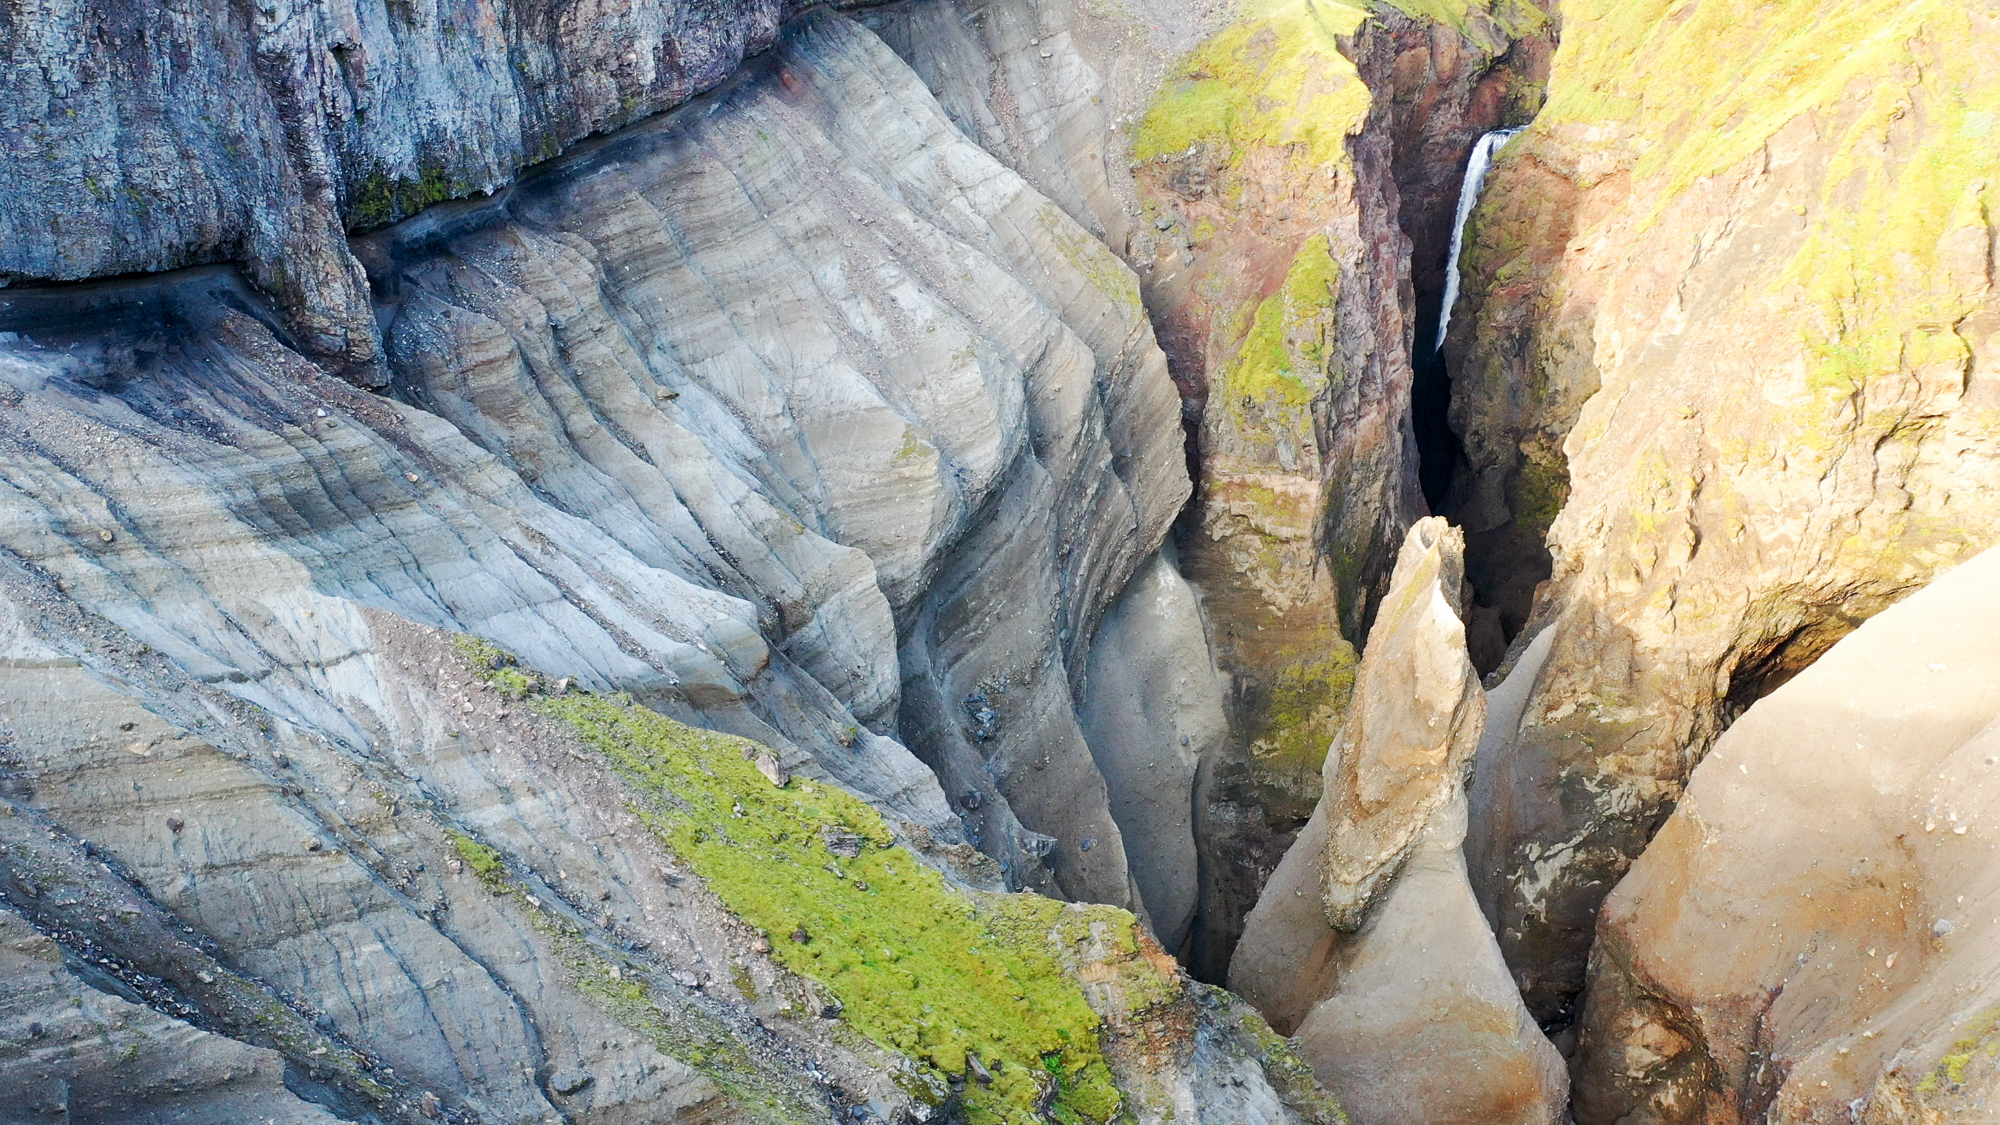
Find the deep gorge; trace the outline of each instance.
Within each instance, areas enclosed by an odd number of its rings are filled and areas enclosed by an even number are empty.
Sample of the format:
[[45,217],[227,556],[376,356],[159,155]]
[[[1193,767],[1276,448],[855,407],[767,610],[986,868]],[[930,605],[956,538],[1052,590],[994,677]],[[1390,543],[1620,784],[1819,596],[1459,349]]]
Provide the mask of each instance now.
[[[1980,1121],[2000,1089],[1989,790],[2000,689],[1992,486],[2000,474],[2000,308],[1993,300],[1997,14],[1985,6],[1677,3],[927,0],[877,4],[80,2],[0,13],[0,958],[0,1093],[21,1121],[551,1122],[754,1121],[1600,1123]],[[1481,192],[1460,216],[1468,158],[1499,129]]]

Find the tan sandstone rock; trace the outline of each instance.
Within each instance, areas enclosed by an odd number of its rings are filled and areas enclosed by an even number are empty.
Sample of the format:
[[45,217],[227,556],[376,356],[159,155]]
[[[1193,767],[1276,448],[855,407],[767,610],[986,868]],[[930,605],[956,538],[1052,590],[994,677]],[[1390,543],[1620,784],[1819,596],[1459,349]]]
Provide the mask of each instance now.
[[1466,651],[1459,601],[1461,536],[1435,516],[1412,527],[1362,662],[1349,722],[1329,753],[1321,804],[1251,913],[1232,964],[1230,984],[1297,1040],[1316,1073],[1363,1125],[1409,1122],[1545,1125],[1561,1120],[1568,1086],[1561,1059],[1528,1016],[1470,888],[1461,851],[1468,812],[1464,793],[1487,707]]
[[1579,1123],[1855,1122],[1864,1125],[1991,1121],[2000,1089],[2000,864],[2000,551],[1987,551],[1867,623],[1733,725],[1701,764],[1674,815],[1604,904],[1577,1062]]
[[1994,302],[1996,148],[1959,121],[1987,121],[2000,88],[2000,20],[1989,5],[1921,2],[1860,10],[1839,1],[1770,6],[1703,0],[1566,7],[1545,110],[1501,154],[1467,235],[1465,299],[1451,322],[1455,420],[1472,470],[1449,513],[1465,525],[1475,594],[1511,625],[1552,631],[1515,730],[1504,737],[1493,809],[1475,809],[1473,875],[1532,1010],[1551,1024],[1573,1017],[1598,904],[1668,816],[1693,766],[1729,723],[1865,619],[1992,542],[2000,522],[2000,302]]

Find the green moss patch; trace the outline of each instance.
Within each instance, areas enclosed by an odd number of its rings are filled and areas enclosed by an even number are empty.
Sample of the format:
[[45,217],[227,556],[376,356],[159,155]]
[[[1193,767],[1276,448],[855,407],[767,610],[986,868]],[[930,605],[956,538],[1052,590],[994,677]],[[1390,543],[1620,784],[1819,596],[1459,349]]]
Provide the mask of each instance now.
[[441,165],[425,164],[416,177],[392,177],[377,171],[353,187],[347,209],[346,222],[354,230],[374,229],[411,216],[430,206],[472,193],[473,185],[447,173]]
[[1225,376],[1228,401],[1281,404],[1292,407],[1308,406],[1324,372],[1328,314],[1335,302],[1340,267],[1331,256],[1328,238],[1315,234],[1301,246],[1277,292],[1259,304],[1236,360]]
[[[992,1082],[968,1081],[963,1095],[966,1117],[975,1124],[1039,1121],[1036,1104],[1053,1087],[1052,1117],[1079,1125],[1099,1125],[1116,1117],[1122,1100],[1100,1051],[1098,1018],[1059,953],[1086,933],[1110,933],[1121,954],[1137,949],[1133,915],[1111,907],[1070,905],[1031,895],[981,895],[957,888],[896,844],[893,832],[871,805],[831,785],[798,777],[776,787],[755,766],[765,748],[749,740],[688,726],[619,697],[575,693],[529,697],[528,708],[565,725],[623,776],[638,797],[636,809],[734,914],[766,933],[782,966],[821,985],[839,1002],[839,1016],[874,1043],[910,1057],[941,1079],[985,1069]],[[507,666],[492,646],[468,637],[458,646],[488,682]],[[469,840],[458,847],[476,871],[487,859]],[[1165,999],[1179,986],[1168,978],[1159,983]]]
[[1364,10],[1328,0],[1265,0],[1247,4],[1242,17],[1193,51],[1161,87],[1134,134],[1134,159],[1144,161],[1199,145],[1219,147],[1232,154],[1232,162],[1253,146],[1289,148],[1299,162],[1311,166],[1346,163],[1345,138],[1360,129],[1370,106],[1370,95],[1351,62],[1339,52],[1338,37],[1352,35],[1366,17]]
[[451,832],[450,837],[461,859],[480,881],[495,890],[501,889],[507,885],[507,874],[501,853],[461,833]]

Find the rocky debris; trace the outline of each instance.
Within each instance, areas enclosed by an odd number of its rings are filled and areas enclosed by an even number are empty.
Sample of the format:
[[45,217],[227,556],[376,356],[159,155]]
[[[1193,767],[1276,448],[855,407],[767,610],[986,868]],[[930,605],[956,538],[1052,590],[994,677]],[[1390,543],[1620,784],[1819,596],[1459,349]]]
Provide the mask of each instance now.
[[1757,703],[1724,734],[1698,768],[1671,818],[1603,905],[1576,1063],[1579,1125],[1641,1120],[1667,1124],[1716,1120],[1705,1107],[1726,1106],[1742,1120],[1902,1122],[1985,1120],[1999,1091],[2000,988],[1993,976],[2000,936],[2000,868],[1993,863],[2000,812],[2000,551],[1988,550],[1867,622],[1783,687]]
[[2000,405],[2000,303],[1993,300],[1995,149],[1950,123],[1994,112],[2000,30],[1985,7],[1919,2],[1888,11],[1859,50],[1824,53],[1791,33],[1849,17],[1844,5],[1809,3],[1780,13],[1705,2],[1681,10],[1648,3],[1567,19],[1545,111],[1502,152],[1468,234],[1465,297],[1450,327],[1455,419],[1471,468],[1454,515],[1466,526],[1475,597],[1529,632],[1552,631],[1517,727],[1502,744],[1510,796],[1474,824],[1475,878],[1533,1011],[1552,1026],[1574,1019],[1598,904],[1666,819],[1695,765],[1728,724],[1861,622],[1993,541],[2000,517],[2000,462],[1993,420]]
[[767,752],[757,754],[754,760],[754,764],[760,774],[774,786],[784,788],[789,782],[790,776],[779,763],[774,755]]
[[864,840],[860,835],[839,830],[830,826],[822,826],[820,833],[825,849],[828,853],[840,858],[854,858],[860,855],[864,846]]
[[1327,757],[1324,794],[1310,822],[1265,887],[1232,960],[1230,985],[1296,1041],[1318,1078],[1360,1120],[1558,1125],[1564,1118],[1568,1083],[1562,1060],[1528,1015],[1471,889],[1461,848],[1468,816],[1465,792],[1487,706],[1466,652],[1460,600],[1462,537],[1434,516],[1412,526],[1365,651],[1347,724]]
[[116,1119],[138,1107],[162,1119],[210,1123],[257,1120],[285,1125],[329,1125],[342,1119],[286,1089],[286,1061],[279,1053],[209,1033],[118,994],[120,986],[104,983],[93,965],[68,963],[61,948],[10,910],[0,906],[0,1020],[11,1032],[0,1044],[0,1090],[7,1092],[6,1116],[17,1121],[91,1121]]

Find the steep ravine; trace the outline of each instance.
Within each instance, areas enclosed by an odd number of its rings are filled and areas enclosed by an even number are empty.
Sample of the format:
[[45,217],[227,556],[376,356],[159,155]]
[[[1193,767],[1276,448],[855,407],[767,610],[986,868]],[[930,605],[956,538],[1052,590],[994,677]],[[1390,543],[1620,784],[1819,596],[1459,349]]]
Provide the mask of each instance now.
[[[1997,476],[1994,149],[2000,27],[1989,5],[1477,0],[908,0],[841,11],[792,5],[188,2],[0,9],[0,722],[0,1103],[35,1120],[456,1122],[867,1121],[1633,1124],[1985,1121],[1996,1071],[1986,813]],[[1469,216],[1458,213],[1468,154],[1497,127],[1514,128]],[[1455,230],[1462,283],[1439,349]]]

